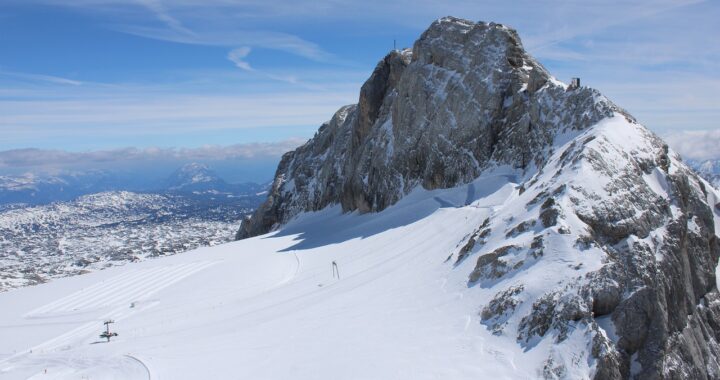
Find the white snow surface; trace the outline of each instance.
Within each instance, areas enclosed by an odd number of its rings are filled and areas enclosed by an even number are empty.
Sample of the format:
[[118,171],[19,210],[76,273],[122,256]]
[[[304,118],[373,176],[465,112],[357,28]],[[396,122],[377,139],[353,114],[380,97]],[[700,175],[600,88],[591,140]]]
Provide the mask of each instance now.
[[[557,139],[555,152],[542,172],[524,174],[501,166],[487,172],[470,184],[451,189],[428,191],[417,188],[393,206],[377,214],[342,214],[339,206],[301,215],[271,234],[164,258],[122,266],[0,294],[0,379],[69,379],[88,378],[111,379],[529,379],[538,378],[548,357],[565,365],[567,379],[591,379],[595,364],[590,354],[591,331],[583,324],[572,325],[567,338],[558,344],[553,330],[527,341],[518,341],[519,320],[530,312],[533,300],[552,289],[560,288],[603,266],[604,252],[596,247],[577,249],[574,244],[586,227],[574,214],[567,213],[557,225],[543,230],[538,226],[513,234],[511,228],[526,220],[536,220],[540,206],[527,203],[544,191],[563,183],[570,189],[556,198],[566,211],[573,209],[568,197],[578,194],[573,185],[599,197],[587,200],[586,208],[605,197],[605,178],[584,161],[558,172],[564,151],[578,148],[574,141],[589,141],[585,147],[604,152],[608,165],[624,165],[629,154],[651,157],[654,153],[643,146],[647,131],[616,116],[574,136]],[[524,250],[513,251],[502,259],[525,263],[499,279],[469,284],[468,279],[480,254],[508,245],[527,246],[537,234],[543,234],[545,251],[541,258],[531,259]],[[515,286],[524,286],[516,308],[496,334],[481,322],[480,312],[497,294]],[[493,231],[481,249],[473,250],[470,257],[455,264],[457,252],[487,218]],[[112,329],[120,335],[107,344],[98,337],[107,318],[115,319]],[[656,193],[664,193],[665,183],[653,174],[643,178]],[[616,339],[611,320],[597,321],[603,334]],[[337,263],[341,278],[333,278],[332,261]],[[718,193],[710,190],[708,197],[717,202]],[[672,155],[672,165],[683,165]]]

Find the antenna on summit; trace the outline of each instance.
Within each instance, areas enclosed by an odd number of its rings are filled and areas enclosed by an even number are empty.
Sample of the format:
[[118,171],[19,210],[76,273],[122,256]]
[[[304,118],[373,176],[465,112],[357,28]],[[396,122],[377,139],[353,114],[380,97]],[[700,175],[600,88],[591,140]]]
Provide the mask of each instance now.
[[396,51],[397,51],[396,45],[396,41],[394,38],[393,43],[393,50]]

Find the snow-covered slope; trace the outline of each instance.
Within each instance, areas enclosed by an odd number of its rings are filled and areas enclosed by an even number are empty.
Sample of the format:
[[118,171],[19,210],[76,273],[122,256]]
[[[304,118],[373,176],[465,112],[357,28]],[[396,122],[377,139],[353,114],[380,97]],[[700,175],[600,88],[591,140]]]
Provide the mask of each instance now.
[[[467,277],[473,268],[469,262],[456,268],[446,257],[460,249],[457,245],[494,212],[515,203],[518,185],[512,174],[497,172],[464,187],[449,190],[417,191],[381,214],[343,214],[337,207],[304,216],[277,234],[66,279],[0,295],[0,354],[0,379],[32,377],[43,378],[155,378],[362,379],[511,378],[534,377],[552,344],[547,344],[527,352],[511,338],[494,335],[481,324],[478,305],[488,304],[493,290],[467,286]],[[110,343],[98,343],[103,319],[113,317],[119,337]],[[340,279],[333,278],[331,261],[339,263]],[[545,270],[566,264],[548,259]]]
[[[649,277],[664,273],[656,268],[675,258],[662,242],[675,239],[662,225],[643,236],[630,235],[622,245],[600,240],[577,215],[602,206],[602,197],[575,202],[582,190],[605,194],[610,183],[594,163],[581,158],[602,151],[608,167],[624,170],[631,164],[655,157],[646,144],[655,138],[640,126],[615,117],[558,144],[544,171],[529,177],[512,168],[498,168],[463,186],[429,191],[418,188],[382,213],[344,214],[339,206],[301,215],[276,233],[80,276],[0,294],[0,379],[55,378],[195,379],[200,378],[317,379],[417,379],[608,378],[597,373],[627,333],[623,318],[587,304],[589,285],[600,279],[609,280],[606,300],[612,298],[612,286],[629,287],[596,274],[618,269],[621,261],[627,270],[645,268]],[[714,336],[701,315],[718,315],[720,304],[716,292],[709,292],[696,307],[686,305],[694,316],[679,339],[692,340],[699,330]],[[670,199],[676,190],[657,167],[637,179],[652,193],[640,194],[657,202]],[[716,239],[707,235],[720,226],[720,210],[707,215],[698,214],[685,220],[689,240]],[[689,367],[671,353],[659,365],[670,379]],[[106,318],[113,318],[120,337],[104,344],[98,336]],[[687,374],[690,378],[717,377],[712,362]],[[669,171],[677,175],[686,169],[670,151]],[[683,219],[682,207],[670,202],[668,219]],[[635,302],[647,285],[619,292]],[[646,246],[649,251],[635,260],[629,246]],[[707,188],[707,201],[718,203],[720,194]],[[625,300],[617,309],[629,313],[638,310]],[[630,372],[642,371],[640,359],[633,357]],[[696,347],[699,353],[716,349],[715,343]],[[689,175],[690,187],[704,186],[702,181]],[[332,261],[338,264],[340,279],[333,277]],[[696,261],[703,253],[693,253],[687,259]],[[700,218],[707,217],[714,223],[706,227]],[[692,281],[704,281],[697,272]]]

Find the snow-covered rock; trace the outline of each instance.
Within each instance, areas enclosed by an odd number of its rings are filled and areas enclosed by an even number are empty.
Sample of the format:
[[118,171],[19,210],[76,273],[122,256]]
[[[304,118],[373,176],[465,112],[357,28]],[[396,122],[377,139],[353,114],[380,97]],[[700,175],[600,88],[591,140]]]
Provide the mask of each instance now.
[[[527,352],[541,353],[544,358],[536,373],[545,378],[720,378],[720,305],[715,272],[720,254],[720,194],[682,162],[663,141],[594,89],[566,87],[524,51],[516,32],[505,26],[446,17],[433,23],[410,50],[394,51],[384,58],[361,89],[359,103],[341,108],[305,145],[283,156],[267,201],[241,226],[237,237],[242,239],[278,229],[306,213],[337,205],[344,211],[379,212],[395,204],[414,191],[450,188],[468,184],[467,206],[477,199],[474,183],[501,173],[517,188],[506,201],[493,205],[492,214],[472,228],[449,258],[455,270],[467,272],[467,287],[492,297],[478,306],[482,322],[491,333],[510,339]],[[454,204],[438,200],[446,208]]]

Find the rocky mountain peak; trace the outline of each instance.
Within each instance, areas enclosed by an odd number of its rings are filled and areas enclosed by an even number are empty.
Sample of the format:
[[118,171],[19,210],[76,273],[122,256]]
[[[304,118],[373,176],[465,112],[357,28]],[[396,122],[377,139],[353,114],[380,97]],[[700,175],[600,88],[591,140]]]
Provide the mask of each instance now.
[[[436,21],[425,31],[414,45],[413,50],[413,60],[425,64],[435,65],[461,73],[475,71],[487,78],[503,74],[508,75],[519,75],[521,80],[514,84],[528,83],[529,75],[533,71],[536,78],[535,90],[551,78],[549,73],[529,55],[524,50],[520,38],[515,30],[501,24],[480,22],[476,23],[452,17],[445,17]],[[514,90],[520,90],[520,86]]]
[[392,51],[381,60],[360,91],[359,103],[341,108],[330,121],[322,125],[313,139],[283,157],[267,202],[242,227],[238,234],[240,238],[264,233],[285,222],[300,212],[318,210],[330,204],[340,204],[344,211],[379,211],[393,204],[418,185],[428,189],[445,188],[467,183],[492,166],[507,165],[522,169],[542,166],[548,155],[554,136],[564,131],[584,129],[621,110],[595,90],[585,87],[569,90],[565,84],[556,80],[524,50],[516,31],[500,24],[469,21],[446,16],[434,22],[415,43],[411,50]]

